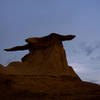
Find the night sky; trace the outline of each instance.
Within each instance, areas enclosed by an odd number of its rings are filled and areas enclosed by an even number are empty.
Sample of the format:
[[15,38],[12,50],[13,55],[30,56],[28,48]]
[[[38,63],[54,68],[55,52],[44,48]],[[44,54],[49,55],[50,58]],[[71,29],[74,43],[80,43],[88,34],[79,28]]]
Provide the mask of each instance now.
[[0,64],[6,65],[10,62],[15,61],[20,61],[21,57],[23,57],[29,51],[7,52],[3,51],[4,48],[7,48],[19,45],[21,45],[25,44],[24,38],[25,39],[29,37],[38,37],[46,35],[53,32],[58,33],[65,35],[70,34],[75,34],[76,36],[75,40],[69,41],[65,41],[64,44],[64,48],[65,48],[69,64],[70,65],[72,66],[77,73],[81,78],[83,80],[98,83],[100,84],[100,0],[0,0]]

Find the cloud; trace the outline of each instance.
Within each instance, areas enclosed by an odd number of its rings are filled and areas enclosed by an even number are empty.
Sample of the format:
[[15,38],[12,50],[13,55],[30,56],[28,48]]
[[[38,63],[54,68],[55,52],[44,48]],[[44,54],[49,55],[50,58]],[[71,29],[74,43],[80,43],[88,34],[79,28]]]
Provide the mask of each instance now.
[[88,44],[84,42],[80,44],[81,51],[82,49],[84,53],[85,52],[87,56],[89,56],[95,51],[100,48],[100,40],[99,42]]
[[93,60],[100,61],[100,54],[99,56],[93,57],[90,58]]

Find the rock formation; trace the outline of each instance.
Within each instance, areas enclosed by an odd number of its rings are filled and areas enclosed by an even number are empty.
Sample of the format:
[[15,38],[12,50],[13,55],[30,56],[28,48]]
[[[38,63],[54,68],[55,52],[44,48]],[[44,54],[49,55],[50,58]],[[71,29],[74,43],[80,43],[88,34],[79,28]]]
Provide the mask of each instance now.
[[[81,97],[81,100],[97,100],[98,97],[100,100],[100,86],[98,85],[86,82],[83,82],[70,66],[68,64],[66,57],[65,51],[63,47],[62,41],[68,40],[72,40],[75,36],[76,35],[67,35],[65,36],[54,33],[51,33],[50,35],[43,37],[30,38],[26,39],[27,44],[26,44],[23,46],[17,46],[12,48],[6,49],[4,50],[7,51],[11,51],[26,50],[28,49],[29,50],[29,54],[28,54],[23,57],[21,62],[12,62],[5,67],[2,65],[0,65],[0,96],[2,100],[34,100],[80,100]],[[4,92],[5,94],[1,93]]]
[[22,62],[13,62],[9,64],[8,65],[5,69],[4,71],[7,73],[12,74],[35,75],[66,75],[78,77],[74,72],[71,67],[68,66],[68,62],[67,61],[66,56],[62,43],[62,41],[68,40],[72,40],[75,36],[76,35],[68,35],[64,36],[54,33],[53,33],[49,35],[41,38],[33,38],[25,39],[27,40],[25,41],[29,43],[23,46],[17,46],[12,48],[6,49],[4,50],[8,51],[12,51],[25,50],[29,49],[29,54],[25,55],[22,59]]

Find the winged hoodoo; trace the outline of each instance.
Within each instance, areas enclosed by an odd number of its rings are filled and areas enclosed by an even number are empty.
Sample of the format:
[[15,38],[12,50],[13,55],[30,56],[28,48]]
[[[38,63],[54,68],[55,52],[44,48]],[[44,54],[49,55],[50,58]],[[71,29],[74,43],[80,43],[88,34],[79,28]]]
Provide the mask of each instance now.
[[4,50],[7,51],[12,51],[25,50],[29,50],[29,54],[25,55],[22,59],[22,62],[12,62],[5,68],[4,68],[6,73],[15,74],[36,75],[66,75],[71,76],[78,77],[75,73],[71,67],[69,67],[66,57],[65,51],[63,47],[62,41],[71,40],[76,36],[74,35],[60,35],[55,33],[51,33],[50,35],[42,37],[30,38],[29,38],[25,40],[28,43],[23,46],[17,46],[12,48],[6,49]]

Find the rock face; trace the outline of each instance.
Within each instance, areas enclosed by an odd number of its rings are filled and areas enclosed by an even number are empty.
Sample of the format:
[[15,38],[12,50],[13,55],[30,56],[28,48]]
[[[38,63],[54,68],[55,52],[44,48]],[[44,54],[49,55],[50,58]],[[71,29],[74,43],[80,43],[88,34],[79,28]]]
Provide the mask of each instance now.
[[100,98],[100,86],[98,85],[86,82],[83,82],[70,66],[68,64],[66,57],[65,51],[63,47],[62,42],[64,40],[70,40],[74,38],[75,37],[74,35],[70,35],[64,36],[53,33],[47,36],[40,38],[32,38],[26,39],[27,44],[23,46],[17,46],[9,49],[5,49],[6,51],[10,51],[23,50],[29,49],[29,54],[25,55],[22,59],[22,62],[12,62],[5,67],[1,65],[0,66],[0,99],[5,100],[52,100],[80,100],[81,97],[81,100],[99,100]]

